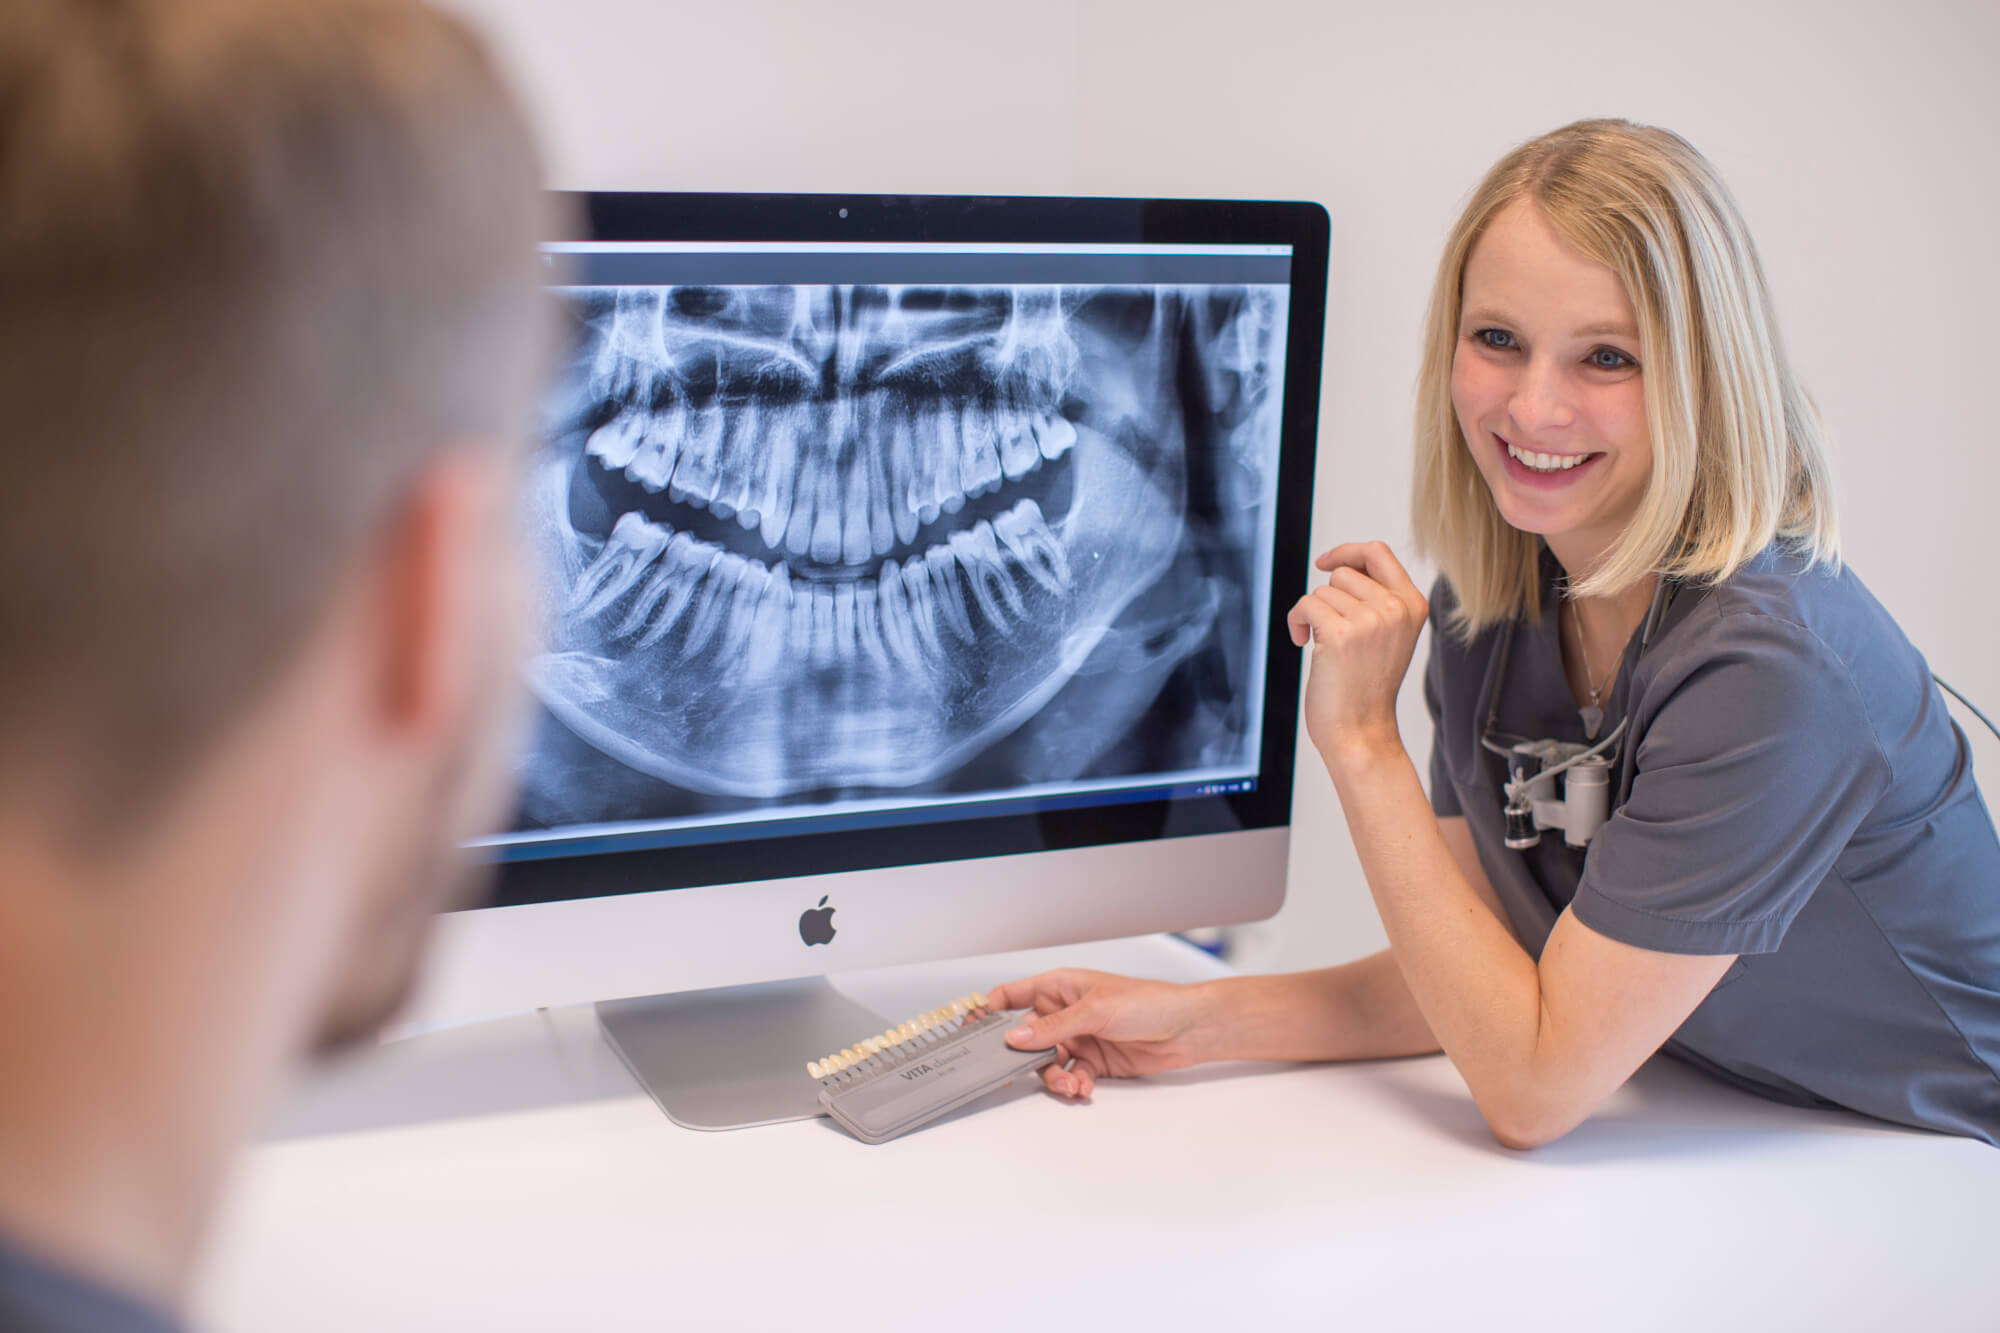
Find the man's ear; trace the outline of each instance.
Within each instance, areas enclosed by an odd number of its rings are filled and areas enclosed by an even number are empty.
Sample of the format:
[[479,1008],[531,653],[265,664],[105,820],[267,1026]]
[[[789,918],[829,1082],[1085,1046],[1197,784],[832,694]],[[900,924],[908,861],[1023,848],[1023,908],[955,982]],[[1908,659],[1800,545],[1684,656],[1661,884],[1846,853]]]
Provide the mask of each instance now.
[[466,658],[491,637],[481,631],[481,619],[492,612],[487,565],[493,560],[493,507],[498,502],[495,451],[463,447],[443,450],[413,478],[383,529],[373,570],[377,633],[375,711],[383,728],[408,738],[444,729],[465,705],[463,697],[472,675]]

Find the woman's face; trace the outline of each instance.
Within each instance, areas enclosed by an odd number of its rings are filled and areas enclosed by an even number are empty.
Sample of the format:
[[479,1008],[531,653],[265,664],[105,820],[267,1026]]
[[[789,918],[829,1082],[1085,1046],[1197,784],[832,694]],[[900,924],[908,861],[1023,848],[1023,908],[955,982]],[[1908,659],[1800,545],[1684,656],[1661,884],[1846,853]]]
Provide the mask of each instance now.
[[1572,574],[1580,577],[1608,550],[1636,511],[1652,472],[1652,452],[1645,411],[1636,320],[1621,283],[1610,269],[1578,252],[1560,237],[1532,200],[1519,199],[1495,215],[1468,258],[1452,376],[1453,405],[1464,439],[1505,520],[1519,530],[1542,535]]

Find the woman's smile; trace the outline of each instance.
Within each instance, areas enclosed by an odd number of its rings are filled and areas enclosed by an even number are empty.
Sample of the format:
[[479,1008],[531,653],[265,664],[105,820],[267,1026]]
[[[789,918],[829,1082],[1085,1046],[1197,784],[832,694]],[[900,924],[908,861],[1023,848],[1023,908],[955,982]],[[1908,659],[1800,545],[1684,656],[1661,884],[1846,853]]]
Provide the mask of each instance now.
[[1605,455],[1601,452],[1545,452],[1520,445],[1496,433],[1492,438],[1504,460],[1507,474],[1515,484],[1553,490],[1565,488],[1582,480]]

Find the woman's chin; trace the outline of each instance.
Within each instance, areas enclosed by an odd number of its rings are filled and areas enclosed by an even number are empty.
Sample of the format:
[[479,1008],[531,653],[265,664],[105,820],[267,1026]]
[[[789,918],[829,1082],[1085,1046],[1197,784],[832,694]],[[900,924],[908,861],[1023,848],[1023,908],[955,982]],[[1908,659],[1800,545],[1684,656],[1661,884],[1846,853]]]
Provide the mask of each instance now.
[[1503,520],[1511,527],[1526,534],[1540,536],[1544,538],[1559,537],[1579,526],[1576,516],[1545,504],[1537,504],[1514,495],[1503,489],[1493,491],[1494,502]]

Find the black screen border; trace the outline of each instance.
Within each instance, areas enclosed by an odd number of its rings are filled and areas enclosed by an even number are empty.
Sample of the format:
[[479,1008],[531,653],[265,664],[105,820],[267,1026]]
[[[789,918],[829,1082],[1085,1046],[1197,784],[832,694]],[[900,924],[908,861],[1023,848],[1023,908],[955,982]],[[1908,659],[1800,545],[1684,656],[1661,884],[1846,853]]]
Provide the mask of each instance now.
[[1295,577],[1307,564],[1321,384],[1330,224],[1325,208],[1313,202],[1020,196],[1005,197],[623,192],[552,192],[561,241],[1069,243],[1073,244],[1282,244],[1292,252],[1261,759],[1256,785],[1250,792],[1040,811],[899,826],[793,834],[770,838],[498,862],[489,906],[508,906],[933,863],[1277,827],[1290,823],[1303,655],[1290,642],[1284,616],[1304,587]]

